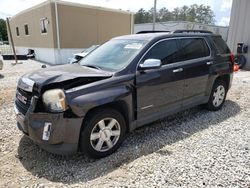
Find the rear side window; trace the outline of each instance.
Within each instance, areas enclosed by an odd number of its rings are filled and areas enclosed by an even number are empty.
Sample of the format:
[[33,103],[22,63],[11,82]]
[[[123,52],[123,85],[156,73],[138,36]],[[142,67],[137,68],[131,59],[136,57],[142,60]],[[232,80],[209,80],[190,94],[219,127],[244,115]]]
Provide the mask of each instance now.
[[212,37],[212,39],[217,49],[220,54],[226,54],[230,53],[230,50],[225,42],[222,38],[218,36],[219,37]]
[[210,55],[210,51],[204,39],[200,38],[184,38],[186,39],[181,39],[179,40],[180,44],[180,54],[178,58],[178,61],[183,61],[200,58],[209,56]]
[[162,41],[158,43],[150,49],[148,53],[145,56],[143,60],[144,61],[147,59],[159,59],[161,60],[163,65],[176,62],[178,60],[176,59],[178,51],[177,42],[175,39],[171,39],[173,40],[168,40]]

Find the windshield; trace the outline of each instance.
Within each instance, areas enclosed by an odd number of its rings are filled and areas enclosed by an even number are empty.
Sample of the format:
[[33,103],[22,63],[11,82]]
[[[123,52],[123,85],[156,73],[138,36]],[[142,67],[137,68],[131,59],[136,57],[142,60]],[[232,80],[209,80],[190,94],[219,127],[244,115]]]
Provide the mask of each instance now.
[[106,70],[111,71],[117,71],[122,69],[127,66],[138,53],[143,46],[146,42],[147,41],[137,40],[122,40],[118,39],[120,40],[112,40],[102,45],[95,50],[79,62],[81,63],[79,64],[86,66],[95,67]]
[[94,45],[88,48],[83,51],[84,53],[88,53],[94,50],[98,47],[98,45]]

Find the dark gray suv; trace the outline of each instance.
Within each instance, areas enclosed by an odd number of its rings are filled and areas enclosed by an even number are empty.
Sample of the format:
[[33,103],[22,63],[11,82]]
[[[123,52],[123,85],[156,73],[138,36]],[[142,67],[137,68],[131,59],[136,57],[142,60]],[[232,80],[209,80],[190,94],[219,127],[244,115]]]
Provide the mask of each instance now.
[[204,103],[209,110],[219,110],[224,102],[232,80],[234,63],[233,56],[221,36],[202,31],[177,31],[169,32],[139,34],[117,37],[105,43],[77,64],[57,66],[29,73],[20,78],[17,88],[15,104],[18,128],[26,135],[46,150],[58,154],[70,154],[80,151],[94,158],[104,157],[114,152],[121,144],[125,137],[126,133],[146,124],[182,110]]

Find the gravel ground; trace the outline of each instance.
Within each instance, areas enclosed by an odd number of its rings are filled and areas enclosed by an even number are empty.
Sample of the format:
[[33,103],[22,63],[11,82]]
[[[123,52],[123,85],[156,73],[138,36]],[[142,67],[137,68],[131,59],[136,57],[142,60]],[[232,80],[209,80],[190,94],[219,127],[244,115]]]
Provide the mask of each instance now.
[[89,159],[79,154],[69,157],[63,157],[51,154],[41,149],[20,133],[16,127],[15,117],[13,109],[13,99],[18,78],[26,72],[40,68],[41,64],[30,60],[14,66],[10,65],[10,61],[4,61],[4,70],[0,71],[0,178],[0,187],[124,187],[246,187],[250,187],[250,96],[250,72],[240,72],[235,74],[233,85],[222,110],[215,112],[210,112],[200,107],[196,107],[139,129],[129,135],[120,149],[114,155],[98,160]]

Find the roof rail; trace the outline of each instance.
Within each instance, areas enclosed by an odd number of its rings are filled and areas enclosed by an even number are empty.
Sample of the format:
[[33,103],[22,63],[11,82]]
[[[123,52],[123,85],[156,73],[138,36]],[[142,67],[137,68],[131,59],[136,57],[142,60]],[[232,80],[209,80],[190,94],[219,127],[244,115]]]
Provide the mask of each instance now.
[[159,31],[147,30],[143,31],[140,31],[135,34],[140,34],[153,33],[158,33],[167,32],[171,32],[169,31],[161,31],[163,30]]
[[211,31],[203,30],[177,30],[173,31],[173,33],[213,33]]

